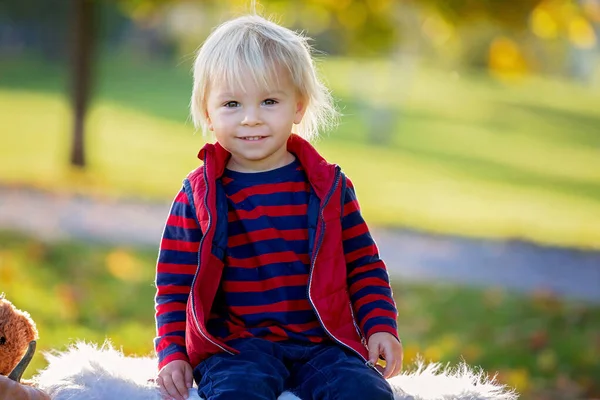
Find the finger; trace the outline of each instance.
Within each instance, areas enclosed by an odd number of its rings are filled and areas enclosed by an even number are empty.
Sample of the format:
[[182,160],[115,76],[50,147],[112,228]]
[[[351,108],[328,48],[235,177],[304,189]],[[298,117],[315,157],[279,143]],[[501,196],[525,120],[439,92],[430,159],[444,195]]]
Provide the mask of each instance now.
[[388,363],[387,364],[388,369],[386,378],[390,378],[396,376],[399,362],[397,354],[394,354],[391,349]]
[[389,378],[391,378],[397,375],[398,369],[398,362],[396,359],[393,364],[394,365],[390,365],[390,371]]
[[369,348],[369,360],[374,366],[377,362],[380,354],[380,347],[379,343],[374,343],[374,345]]
[[400,348],[400,350],[399,354],[397,358],[397,363],[395,371],[393,376],[396,376],[400,374],[402,370],[403,366],[403,355],[402,348]]
[[392,368],[391,369],[390,378],[394,377],[398,375],[400,369],[400,365],[401,365],[399,361],[396,356],[396,359]]
[[395,364],[395,360],[392,358],[388,360],[386,356],[386,366],[384,370],[384,377],[387,379],[391,377],[392,375],[393,369]]
[[164,385],[162,377],[160,377],[160,376],[156,378],[156,383],[158,384],[158,388],[162,398],[165,400],[170,400],[171,397],[166,390],[166,389],[164,386]]
[[186,380],[186,384],[187,388],[192,388],[193,384],[193,372],[191,368],[186,368],[185,372]]
[[164,385],[167,392],[171,397],[176,399],[179,400],[183,400],[176,387],[171,377],[163,379]]
[[189,395],[189,390],[186,385],[185,382],[181,381],[180,383],[176,385],[177,391],[178,389],[179,394],[183,400],[184,400],[188,399]]
[[173,374],[173,382],[178,393],[181,397],[184,400],[188,398],[188,390],[187,385],[184,374],[179,371],[178,371]]
[[390,346],[386,346],[383,350],[384,355],[386,362],[386,366],[384,370],[384,377],[387,379],[391,377],[394,369],[395,368],[396,358],[390,348]]
[[175,383],[175,385],[179,394],[184,400],[188,398],[189,396],[189,391],[187,385],[187,384],[183,378],[182,376],[180,380],[179,378]]
[[172,397],[165,391],[167,390],[163,388],[159,388],[159,390],[161,397],[162,400],[172,400]]
[[400,342],[395,352],[397,356],[396,355],[397,363],[396,368],[393,376],[395,376],[401,373],[403,366],[403,348],[401,342]]

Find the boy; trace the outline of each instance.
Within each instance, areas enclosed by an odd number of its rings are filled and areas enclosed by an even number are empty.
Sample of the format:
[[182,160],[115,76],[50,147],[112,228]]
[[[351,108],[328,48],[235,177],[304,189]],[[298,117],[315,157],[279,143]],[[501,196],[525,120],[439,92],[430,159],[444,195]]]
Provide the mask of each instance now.
[[[403,353],[396,327],[397,313],[385,266],[359,210],[353,186],[337,166],[326,162],[308,142],[336,116],[328,90],[318,79],[305,37],[255,15],[227,21],[213,32],[200,49],[195,62],[191,112],[196,125],[214,133],[217,144],[207,144],[198,154],[204,165],[189,174],[171,208],[163,236],[157,266],[156,318],[158,334],[155,343],[160,369],[157,380],[165,398],[185,399],[194,378],[200,395],[207,400],[244,399],[275,399],[285,390],[290,390],[303,399],[393,399],[392,391],[385,379],[400,373]],[[373,366],[380,355],[387,361],[382,375]]]

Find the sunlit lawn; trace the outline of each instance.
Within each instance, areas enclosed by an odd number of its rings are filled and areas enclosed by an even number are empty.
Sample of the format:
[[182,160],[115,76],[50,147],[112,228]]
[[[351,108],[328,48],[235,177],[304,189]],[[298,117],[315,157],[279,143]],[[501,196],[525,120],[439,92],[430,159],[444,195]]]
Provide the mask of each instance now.
[[[396,284],[394,291],[400,311],[399,328],[405,347],[406,365],[410,366],[419,354],[424,360],[448,362],[455,366],[463,359],[473,366],[481,366],[492,375],[498,372],[501,381],[517,387],[527,399],[542,399],[541,394],[544,390],[553,392],[557,399],[574,399],[585,393],[589,398],[600,396],[600,365],[597,361],[600,356],[600,308],[564,302],[543,293],[525,297],[495,289],[480,291],[438,285],[428,287]],[[151,353],[154,333],[153,286],[155,251],[112,247],[71,242],[49,244],[10,233],[0,233],[0,289],[20,308],[28,311],[36,322],[40,333],[39,347],[41,351],[65,349],[68,344],[81,339],[101,344],[108,337],[128,354],[146,355]],[[45,364],[40,351],[28,372],[28,377]]]
[[[370,223],[476,236],[522,238],[550,244],[600,248],[600,95],[591,89],[558,82],[530,79],[515,83],[498,83],[481,76],[462,76],[425,69],[395,68],[370,62],[332,60],[322,66],[344,115],[339,128],[319,141],[316,145],[329,160],[339,163],[355,183],[364,213]],[[60,91],[65,83],[65,74],[52,65],[46,69],[35,62],[4,63],[0,70],[0,182],[31,185],[52,190],[92,193],[103,196],[134,196],[169,201],[187,172],[199,165],[195,155],[205,139],[194,132],[186,114],[191,84],[187,63],[175,66],[130,61],[122,64],[112,63],[99,66],[98,93],[88,124],[89,168],[84,174],[67,168],[70,123],[67,99]]]

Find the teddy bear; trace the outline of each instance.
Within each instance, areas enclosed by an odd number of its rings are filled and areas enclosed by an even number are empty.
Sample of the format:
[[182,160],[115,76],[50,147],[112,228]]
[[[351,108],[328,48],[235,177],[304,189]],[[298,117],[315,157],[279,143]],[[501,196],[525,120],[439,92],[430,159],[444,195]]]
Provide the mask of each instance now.
[[49,396],[39,389],[20,382],[22,375],[32,358],[35,351],[35,347],[38,336],[36,325],[27,312],[17,309],[10,301],[6,299],[4,294],[0,294],[0,400],[50,400]]

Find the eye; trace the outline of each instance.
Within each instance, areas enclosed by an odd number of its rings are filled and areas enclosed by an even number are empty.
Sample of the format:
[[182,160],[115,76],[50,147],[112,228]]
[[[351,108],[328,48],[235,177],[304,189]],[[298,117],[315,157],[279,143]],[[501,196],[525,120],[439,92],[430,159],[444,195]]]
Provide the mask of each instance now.
[[277,104],[277,101],[273,99],[267,99],[263,101],[264,104],[270,106],[268,105],[273,105]]
[[234,108],[239,106],[239,103],[236,101],[229,101],[224,104],[224,107],[229,108]]
[[6,343],[6,339],[3,335],[1,338],[0,336],[0,345],[4,345]]

